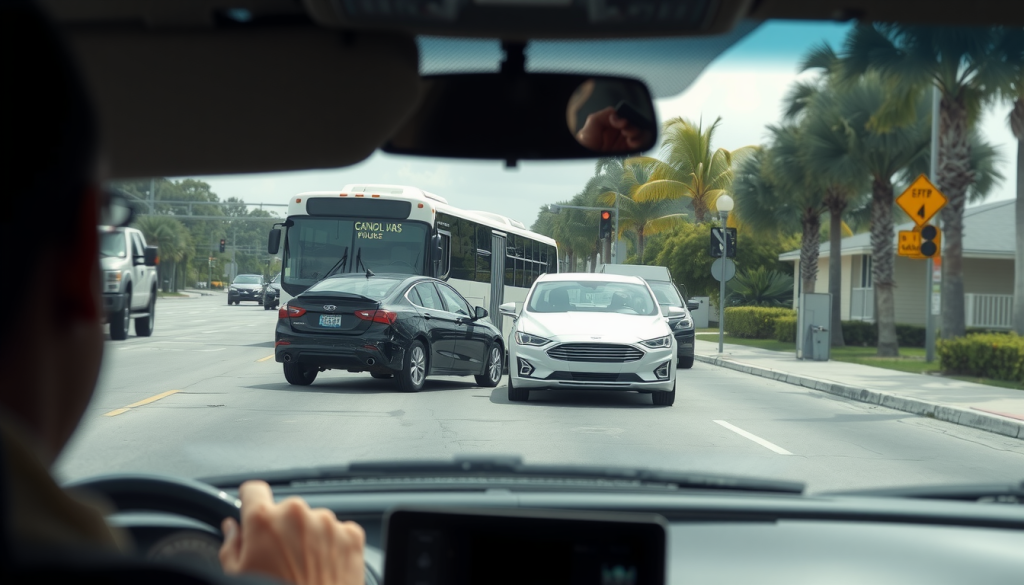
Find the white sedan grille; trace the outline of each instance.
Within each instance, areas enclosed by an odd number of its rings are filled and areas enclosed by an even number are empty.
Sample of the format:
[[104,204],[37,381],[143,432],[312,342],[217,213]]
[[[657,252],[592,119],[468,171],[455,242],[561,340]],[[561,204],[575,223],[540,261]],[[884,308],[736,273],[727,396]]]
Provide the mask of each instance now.
[[600,343],[569,343],[556,346],[546,352],[552,359],[576,362],[590,362],[619,363],[636,361],[642,358],[644,354],[641,350],[629,345]]

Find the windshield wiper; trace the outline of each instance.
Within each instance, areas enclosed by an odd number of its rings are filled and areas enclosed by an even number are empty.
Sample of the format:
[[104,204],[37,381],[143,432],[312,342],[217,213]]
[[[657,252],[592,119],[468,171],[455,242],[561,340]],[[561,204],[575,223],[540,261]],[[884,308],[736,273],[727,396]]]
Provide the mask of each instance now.
[[[352,491],[388,490],[473,489],[492,489],[499,486],[514,489],[569,490],[621,490],[665,493],[681,490],[715,490],[803,494],[803,483],[722,475],[664,471],[618,467],[527,465],[518,457],[477,458],[471,457],[458,457],[452,460],[357,462],[346,466],[288,470],[259,474],[260,478],[271,484],[284,487]],[[250,473],[203,479],[211,485],[229,489],[250,478]]]
[[356,260],[354,268],[354,271],[359,271],[362,269],[369,271],[368,267],[363,264],[361,260],[361,247],[357,249],[356,256]]
[[1024,504],[1024,481],[1018,484],[979,484],[924,486],[836,491],[823,492],[817,495],[868,497],[881,497],[959,501],[985,503]]
[[325,279],[335,273],[339,268],[343,270],[347,263],[348,246],[346,247],[341,258],[323,277],[317,278],[318,273],[314,272],[312,277],[317,279],[315,283]]

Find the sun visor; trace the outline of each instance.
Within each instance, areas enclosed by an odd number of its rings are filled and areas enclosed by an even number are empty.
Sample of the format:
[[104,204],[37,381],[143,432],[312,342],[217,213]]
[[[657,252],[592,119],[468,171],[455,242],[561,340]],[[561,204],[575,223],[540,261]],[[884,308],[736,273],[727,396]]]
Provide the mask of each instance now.
[[110,178],[244,173],[339,167],[362,161],[387,140],[416,108],[420,93],[417,48],[411,36],[376,33],[347,33],[310,26],[233,29],[147,30],[135,28],[120,30],[107,27],[72,27],[66,31],[92,94],[100,120],[106,167]]

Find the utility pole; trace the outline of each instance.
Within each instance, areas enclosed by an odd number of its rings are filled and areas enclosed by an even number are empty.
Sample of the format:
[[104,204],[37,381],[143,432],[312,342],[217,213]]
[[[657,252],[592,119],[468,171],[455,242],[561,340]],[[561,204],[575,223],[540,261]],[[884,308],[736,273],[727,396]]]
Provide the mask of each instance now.
[[[940,314],[940,298],[935,298],[941,284],[936,282],[934,278],[935,268],[934,258],[929,257],[926,261],[926,286],[925,313],[926,335],[925,343],[926,347],[926,362],[933,362],[935,358],[936,332],[936,315]],[[932,182],[937,182],[939,135],[939,120],[941,95],[938,86],[933,86],[932,101],[932,116],[930,166],[929,175]],[[936,224],[940,220],[936,218]],[[941,249],[939,253],[941,258]]]

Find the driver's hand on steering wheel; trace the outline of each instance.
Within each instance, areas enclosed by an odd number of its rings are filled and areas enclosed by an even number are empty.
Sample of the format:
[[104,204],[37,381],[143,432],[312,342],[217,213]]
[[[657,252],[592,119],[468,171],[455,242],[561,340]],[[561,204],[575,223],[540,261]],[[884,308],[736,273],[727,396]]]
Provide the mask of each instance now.
[[364,581],[364,553],[365,533],[359,525],[352,521],[340,522],[332,511],[324,508],[311,509],[303,499],[294,496],[275,504],[270,486],[262,481],[247,481],[240,486],[239,495],[241,502],[241,528],[233,518],[226,518],[221,525],[225,537],[219,557],[226,574],[257,573],[269,576],[297,585],[362,585]]

